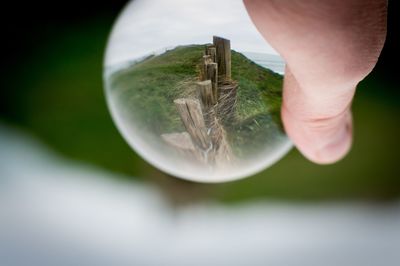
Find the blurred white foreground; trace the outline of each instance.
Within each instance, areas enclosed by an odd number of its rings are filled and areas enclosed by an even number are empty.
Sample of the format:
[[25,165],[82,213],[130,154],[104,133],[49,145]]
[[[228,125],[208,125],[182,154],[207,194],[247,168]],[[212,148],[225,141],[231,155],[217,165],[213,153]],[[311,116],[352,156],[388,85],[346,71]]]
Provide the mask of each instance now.
[[205,204],[179,209],[171,209],[156,190],[143,184],[118,181],[114,174],[91,168],[60,158],[32,139],[1,125],[0,130],[0,265],[113,265],[270,265],[295,266],[330,265],[381,265],[400,265],[400,205],[384,206],[370,206],[353,203],[306,205],[260,202],[231,207],[214,204]]

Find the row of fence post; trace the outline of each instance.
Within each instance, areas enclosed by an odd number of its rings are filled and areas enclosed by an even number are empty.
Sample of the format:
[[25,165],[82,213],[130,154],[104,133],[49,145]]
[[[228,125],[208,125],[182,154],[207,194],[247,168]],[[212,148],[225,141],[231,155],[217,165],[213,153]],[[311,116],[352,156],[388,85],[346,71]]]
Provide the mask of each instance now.
[[232,81],[231,64],[231,48],[230,41],[221,37],[213,36],[213,44],[206,45],[200,69],[199,81],[196,84],[199,99],[187,98],[174,99],[174,103],[176,107],[186,131],[181,133],[162,134],[162,137],[168,144],[184,153],[185,155],[190,154],[199,160],[207,164],[222,164],[232,160],[233,156],[226,138],[226,133],[221,122],[225,119],[229,119],[234,113],[234,109],[236,101],[236,93],[238,86],[236,82]]

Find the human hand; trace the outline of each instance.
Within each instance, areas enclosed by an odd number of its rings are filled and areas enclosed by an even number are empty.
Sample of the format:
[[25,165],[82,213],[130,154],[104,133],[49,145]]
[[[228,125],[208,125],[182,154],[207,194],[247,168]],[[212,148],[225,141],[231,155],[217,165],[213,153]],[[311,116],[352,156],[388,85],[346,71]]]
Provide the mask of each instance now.
[[375,65],[383,46],[386,35],[387,0],[291,0],[243,0],[251,18],[260,32],[269,43],[280,53],[287,63],[283,91],[282,118],[286,132],[305,157],[314,162],[322,164],[333,163],[345,156],[351,147],[352,137],[352,127],[351,104],[357,84],[368,75]]

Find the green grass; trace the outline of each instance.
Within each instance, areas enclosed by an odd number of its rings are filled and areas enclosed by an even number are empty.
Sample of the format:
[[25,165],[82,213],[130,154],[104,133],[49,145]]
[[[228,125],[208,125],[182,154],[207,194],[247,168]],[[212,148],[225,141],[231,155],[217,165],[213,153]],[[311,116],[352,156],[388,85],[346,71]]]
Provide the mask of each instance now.
[[[150,56],[141,62],[115,72],[110,75],[110,94],[124,112],[124,116],[129,117],[129,123],[133,123],[144,129],[156,138],[165,133],[185,131],[173,101],[191,93],[190,83],[198,80],[203,52],[205,45],[191,45],[189,46],[180,46],[157,56]],[[256,64],[240,53],[232,50],[232,78],[238,82],[236,109],[234,119],[225,124],[229,139],[236,154],[240,156],[244,156],[258,152],[266,147],[273,148],[284,136],[280,120],[280,112],[282,85],[282,76]]]
[[165,133],[176,131],[182,131],[183,128],[172,100],[180,97],[183,93],[184,88],[180,87],[179,83],[189,78],[196,77],[197,64],[201,56],[200,47],[186,48],[181,47],[162,55],[150,58],[129,68],[118,72],[111,75],[110,85],[111,94],[116,96],[118,104],[129,107],[129,110],[135,109],[131,114],[136,123],[142,122],[141,126],[158,135]]

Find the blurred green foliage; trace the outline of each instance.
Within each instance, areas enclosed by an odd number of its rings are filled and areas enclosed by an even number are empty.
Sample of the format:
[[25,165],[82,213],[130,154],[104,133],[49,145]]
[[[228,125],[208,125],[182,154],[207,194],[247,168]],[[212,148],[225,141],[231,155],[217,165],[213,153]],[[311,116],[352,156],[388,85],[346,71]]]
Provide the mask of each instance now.
[[390,199],[400,196],[399,160],[398,158],[400,130],[399,123],[400,108],[397,95],[390,95],[384,88],[393,85],[384,83],[372,75],[360,84],[353,108],[355,127],[355,137],[353,149],[347,157],[337,164],[326,166],[315,165],[305,159],[295,150],[272,167],[250,178],[235,182],[213,185],[196,184],[169,177],[155,169],[140,158],[129,148],[115,128],[106,106],[102,81],[102,71],[103,55],[111,23],[107,20],[100,20],[82,25],[51,31],[43,43],[35,45],[31,56],[26,58],[12,74],[4,77],[8,92],[6,96],[11,107],[1,116],[3,121],[23,128],[36,136],[64,156],[123,174],[128,178],[137,178],[159,184],[168,191],[187,190],[185,191],[199,190],[204,197],[230,202],[261,198],[275,198],[292,200],[357,199]]

